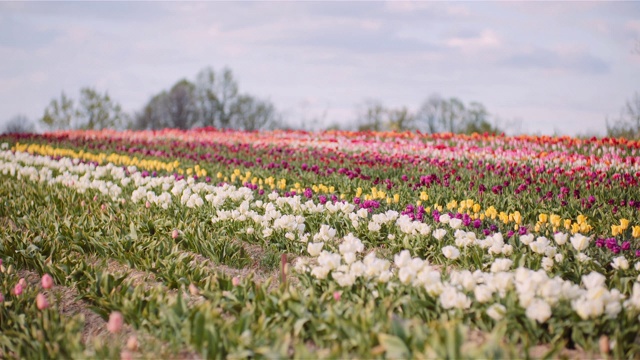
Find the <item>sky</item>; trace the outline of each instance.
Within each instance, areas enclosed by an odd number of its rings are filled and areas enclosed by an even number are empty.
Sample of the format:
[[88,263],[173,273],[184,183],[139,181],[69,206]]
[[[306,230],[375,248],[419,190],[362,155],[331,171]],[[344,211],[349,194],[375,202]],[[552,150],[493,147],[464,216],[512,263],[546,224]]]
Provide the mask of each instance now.
[[367,99],[377,99],[389,107],[407,106],[415,111],[432,94],[483,103],[499,124],[516,133],[585,135],[606,132],[605,119],[618,117],[623,106],[640,88],[640,2],[295,2],[277,1],[247,2],[0,2],[0,126],[21,113],[36,123],[51,100],[64,92],[77,100],[81,88],[88,86],[107,93],[131,113],[140,110],[151,97],[183,78],[194,80],[197,73],[208,65],[216,71],[228,66],[233,72],[242,91],[271,101],[290,124],[312,129],[333,124],[350,125]]

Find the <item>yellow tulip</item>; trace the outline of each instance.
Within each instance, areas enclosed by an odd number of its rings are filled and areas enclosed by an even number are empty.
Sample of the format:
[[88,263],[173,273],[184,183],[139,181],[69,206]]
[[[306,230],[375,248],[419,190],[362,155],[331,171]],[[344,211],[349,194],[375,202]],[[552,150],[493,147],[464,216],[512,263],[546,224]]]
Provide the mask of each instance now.
[[620,219],[620,226],[622,230],[626,230],[629,226],[629,220],[625,218],[621,218],[623,219]]
[[513,213],[513,220],[516,224],[520,225],[522,221],[522,216],[520,212],[518,211],[517,211]]
[[587,233],[591,231],[593,229],[591,225],[590,225],[585,222],[585,223],[580,224],[580,231],[583,233]]
[[509,217],[505,212],[501,212],[499,215],[499,219],[504,223],[507,224],[509,221]]
[[546,214],[540,214],[538,218],[539,223],[544,224],[548,221],[548,215]]
[[571,227],[571,232],[572,234],[576,234],[578,231],[579,233],[580,227],[578,223],[573,223]]
[[582,223],[586,222],[586,216],[585,216],[581,214],[577,218],[577,222],[578,224],[582,224]]
[[620,226],[618,225],[611,225],[611,232],[613,236],[615,236],[619,235],[622,231]]

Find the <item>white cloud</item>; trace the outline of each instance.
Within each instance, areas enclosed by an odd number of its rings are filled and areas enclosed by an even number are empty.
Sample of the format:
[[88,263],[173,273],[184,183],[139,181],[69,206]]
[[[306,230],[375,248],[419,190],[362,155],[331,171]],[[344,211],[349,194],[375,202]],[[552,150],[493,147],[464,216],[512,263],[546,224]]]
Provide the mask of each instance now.
[[640,20],[631,20],[627,22],[626,21],[625,27],[627,30],[636,32],[637,33],[640,35]]
[[433,8],[433,4],[428,2],[408,1],[386,1],[385,4],[385,8],[391,12],[400,13],[410,13],[422,10],[429,10]]
[[[0,3],[0,11],[16,19],[13,24],[0,23],[0,122],[22,111],[32,118],[39,117],[51,98],[63,91],[75,97],[82,86],[96,86],[101,91],[107,91],[129,111],[140,109],[149,97],[185,77],[191,79],[206,65],[217,70],[229,65],[240,82],[241,90],[269,99],[293,120],[321,119],[346,123],[354,117],[356,105],[368,97],[381,99],[386,105],[416,107],[433,92],[459,97],[465,102],[476,100],[484,103],[492,113],[509,118],[520,117],[526,120],[548,117],[557,123],[556,111],[567,119],[577,119],[585,115],[576,104],[596,91],[601,104],[585,118],[597,125],[598,114],[614,114],[637,86],[631,79],[639,70],[632,61],[615,60],[615,54],[629,54],[629,42],[640,27],[638,21],[614,3],[594,7],[565,3],[545,9],[546,4],[525,4],[402,2],[374,3],[344,2],[211,2],[190,3],[156,2],[38,3],[23,4]],[[532,132],[547,128],[554,122],[526,127]],[[557,21],[573,11],[580,17],[574,20]],[[560,101],[551,88],[567,95]],[[617,89],[615,94],[589,89]],[[25,29],[17,36],[1,35],[16,33],[14,29]],[[534,108],[536,116],[526,113]]]
[[502,42],[499,36],[495,31],[487,29],[482,31],[481,33],[476,36],[463,37],[457,36],[451,37],[445,40],[445,44],[450,47],[457,48],[467,51],[474,51],[489,48],[496,48],[501,46]]

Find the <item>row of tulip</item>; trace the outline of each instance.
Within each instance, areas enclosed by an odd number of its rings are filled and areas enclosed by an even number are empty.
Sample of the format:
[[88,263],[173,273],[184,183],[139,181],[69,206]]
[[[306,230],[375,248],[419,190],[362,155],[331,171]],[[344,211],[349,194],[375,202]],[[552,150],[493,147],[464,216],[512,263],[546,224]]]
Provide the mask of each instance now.
[[[288,194],[302,194],[309,198],[316,196],[326,198],[331,194],[335,194],[336,188],[340,188],[340,199],[350,199],[353,203],[367,202],[371,203],[378,202],[393,208],[404,207],[407,212],[422,207],[427,214],[436,209],[440,214],[446,206],[446,210],[469,215],[472,220],[489,216],[493,219],[499,218],[501,224],[512,226],[511,230],[519,230],[523,216],[530,223],[539,220],[531,226],[543,227],[549,218],[552,231],[569,230],[573,233],[579,232],[606,236],[610,235],[614,236],[625,235],[625,230],[629,229],[628,234],[636,238],[640,235],[640,226],[628,228],[628,220],[640,205],[640,201],[632,200],[614,202],[610,200],[603,205],[592,195],[580,201],[587,208],[578,209],[567,207],[549,209],[542,202],[529,211],[524,211],[531,206],[524,201],[516,208],[511,199],[503,193],[499,196],[503,199],[498,201],[505,210],[514,209],[509,212],[503,211],[498,212],[495,206],[484,201],[482,194],[476,199],[448,199],[435,191],[420,191],[418,196],[412,195],[412,191],[402,191],[391,193],[381,190],[376,186],[370,187],[371,193],[364,192],[362,187],[352,188],[343,186],[339,184],[327,186],[321,183],[303,184],[296,182],[288,187],[286,178],[277,179],[273,176],[260,176],[249,171],[243,172],[236,168],[228,177],[221,172],[217,172],[216,178],[220,181],[241,185],[249,183],[262,191],[278,190]],[[164,166],[177,167],[180,162],[165,163],[154,160],[141,160],[123,155],[106,154],[94,155],[87,153],[41,145],[17,145],[11,149],[57,157],[66,153],[84,156],[84,160],[96,157],[115,160],[115,164],[130,166],[142,165],[141,169],[150,169],[142,172],[143,176],[149,175],[151,170]],[[601,217],[606,206],[614,204],[611,210],[616,216],[598,222],[599,228],[592,232],[594,226],[585,221],[586,217],[593,218]],[[197,165],[187,169],[195,180],[208,173],[204,166]],[[567,187],[560,187],[560,195],[568,193]],[[619,207],[625,206],[626,212],[617,215]],[[204,182],[210,182],[212,178],[206,177]],[[173,175],[182,179],[183,175]],[[568,214],[556,214],[569,211]],[[577,214],[574,210],[581,210]],[[157,175],[155,171],[151,175]]]
[[[460,249],[475,246],[486,250],[488,256],[504,255],[511,256],[514,252],[514,245],[518,247],[528,246],[530,253],[544,255],[540,261],[538,266],[552,272],[555,262],[563,263],[565,256],[557,247],[566,244],[568,235],[557,231],[554,235],[555,246],[543,235],[534,240],[534,234],[522,234],[511,244],[505,243],[502,233],[496,233],[483,239],[477,239],[475,232],[460,230],[464,221],[445,214],[438,217],[436,225],[447,225],[453,233],[455,246],[446,245],[447,228],[438,228],[432,231],[432,226],[392,210],[372,215],[364,207],[357,211],[355,205],[344,202],[317,204],[310,200],[303,204],[299,196],[281,197],[272,192],[266,201],[255,200],[251,189],[224,185],[218,187],[192,181],[176,180],[172,177],[152,178],[137,176],[137,171],[127,178],[121,168],[109,166],[111,174],[127,184],[133,179],[134,183],[141,186],[132,192],[131,198],[135,203],[146,199],[145,206],[160,202],[162,207],[167,209],[173,198],[181,200],[175,202],[191,209],[204,205],[201,193],[214,210],[212,223],[224,231],[236,231],[234,224],[240,224],[238,231],[247,241],[267,241],[279,233],[295,244],[304,243],[309,254],[317,256],[326,242],[335,242],[337,230],[325,224],[320,224],[323,220],[331,224],[341,224],[342,232],[353,231],[368,239],[368,244],[379,245],[376,240],[384,226],[385,245],[393,249],[400,249],[407,245],[415,254],[433,247],[441,248],[445,259],[454,260],[460,259]],[[33,181],[51,180],[51,184],[60,183],[72,186],[84,192],[91,184],[100,191],[109,194],[107,183],[96,179],[109,172],[102,167],[89,166],[82,164],[73,165],[69,160],[55,161],[41,157],[4,152],[5,159],[13,157],[24,162],[37,163],[50,163],[51,167],[38,171],[33,167],[8,166],[4,163],[1,171],[21,176],[30,174]],[[569,242],[578,253],[577,258],[583,263],[591,259],[582,253],[592,240],[577,232]],[[51,177],[51,168],[62,168],[77,172],[86,171],[84,176],[62,180]],[[610,265],[611,269],[621,271],[629,269],[629,260],[623,255],[614,258]],[[466,268],[494,268],[493,264],[481,264],[465,261],[461,264]],[[172,187],[171,194],[167,193],[158,197],[147,188],[162,187],[167,190]],[[334,267],[315,267],[316,274],[324,274],[323,279]],[[316,214],[321,214],[320,221],[307,221],[306,217],[312,218]],[[389,280],[391,273],[386,269],[381,279]],[[348,252],[349,259],[353,262],[356,254]],[[283,248],[296,249],[295,245],[285,244]],[[318,230],[314,234],[304,231],[308,228]],[[355,279],[352,274],[349,278],[351,285]],[[397,237],[403,242],[394,243]],[[33,176],[42,173],[45,177]],[[432,245],[428,240],[437,240]],[[632,259],[634,254],[627,252]]]

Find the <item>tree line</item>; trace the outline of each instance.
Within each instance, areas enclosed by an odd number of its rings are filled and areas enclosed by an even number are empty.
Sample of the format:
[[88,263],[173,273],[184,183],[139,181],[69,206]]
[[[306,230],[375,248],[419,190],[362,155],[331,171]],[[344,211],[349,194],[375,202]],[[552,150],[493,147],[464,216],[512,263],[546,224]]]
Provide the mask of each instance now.
[[196,80],[181,79],[170,88],[154,95],[140,111],[132,115],[123,112],[121,106],[110,97],[108,93],[101,93],[91,88],[82,88],[77,103],[63,92],[59,99],[53,99],[46,108],[40,122],[47,130],[88,129],[153,129],[172,128],[185,129],[208,126],[246,130],[255,130],[273,128],[279,125],[280,116],[271,102],[240,92],[238,84],[231,71],[226,68],[217,73],[211,68],[205,68],[197,74]]
[[[187,129],[208,126],[222,129],[257,130],[283,128],[292,128],[271,102],[240,91],[238,82],[228,67],[216,72],[210,66],[199,71],[193,81],[185,78],[178,81],[171,87],[152,96],[140,110],[130,115],[123,111],[121,105],[106,92],[101,92],[88,86],[81,89],[77,100],[68,96],[63,92],[49,103],[38,123],[45,131],[77,129],[120,129],[153,130],[167,128]],[[423,101],[417,109],[413,110],[406,106],[387,107],[379,100],[368,99],[358,108],[356,117],[349,125],[339,124],[330,127],[377,131],[396,131],[417,130],[427,133],[500,133],[505,131],[505,125],[500,126],[497,119],[479,102],[465,103],[456,97],[446,98],[433,94]],[[633,98],[626,103],[619,116],[613,119],[606,119],[607,136],[640,139],[640,94],[636,93]],[[0,132],[9,133],[36,131],[36,127],[25,115],[17,115],[12,118]]]
[[444,132],[457,133],[499,133],[504,131],[491,118],[489,113],[485,106],[477,102],[471,102],[466,105],[460,100],[454,97],[447,99],[435,94],[425,100],[416,111],[412,111],[407,107],[387,108],[378,100],[368,100],[360,111],[358,117],[358,130],[387,131],[419,130],[426,133],[440,133]]

